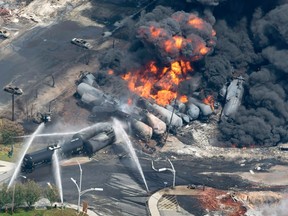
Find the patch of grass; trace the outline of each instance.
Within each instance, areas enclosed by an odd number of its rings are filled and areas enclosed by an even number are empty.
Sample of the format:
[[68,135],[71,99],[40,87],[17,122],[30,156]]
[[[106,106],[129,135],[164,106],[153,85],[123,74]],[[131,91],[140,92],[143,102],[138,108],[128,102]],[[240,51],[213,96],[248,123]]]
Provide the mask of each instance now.
[[14,147],[13,151],[13,155],[10,159],[8,156],[8,153],[11,149],[11,145],[6,145],[0,144],[0,160],[11,162],[15,162],[17,158],[17,156],[20,151],[22,146],[21,147],[20,143],[18,143],[13,145]]
[[[38,210],[32,209],[33,210],[17,209],[13,214],[13,216],[76,216],[78,215],[77,212],[75,209],[71,209],[67,208],[63,209],[56,208],[58,209],[53,208],[53,209],[42,210]],[[9,213],[0,212],[0,215],[3,216],[10,216],[12,215],[11,212]],[[83,213],[79,214],[79,215],[84,216],[88,216],[87,214]]]

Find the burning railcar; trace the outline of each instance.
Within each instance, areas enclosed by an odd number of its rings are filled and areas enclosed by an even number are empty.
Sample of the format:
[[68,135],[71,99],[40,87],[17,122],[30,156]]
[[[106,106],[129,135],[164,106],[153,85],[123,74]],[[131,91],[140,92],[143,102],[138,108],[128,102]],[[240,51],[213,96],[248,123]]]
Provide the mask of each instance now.
[[61,145],[52,145],[45,148],[25,155],[21,167],[21,171],[26,173],[33,172],[35,168],[40,167],[46,164],[50,164],[55,150],[59,149],[61,157],[70,157],[75,155],[84,154],[88,155],[90,157],[96,152],[104,147],[113,143],[115,139],[115,134],[112,126],[108,123],[98,123],[85,130],[79,132],[74,135],[71,140]]

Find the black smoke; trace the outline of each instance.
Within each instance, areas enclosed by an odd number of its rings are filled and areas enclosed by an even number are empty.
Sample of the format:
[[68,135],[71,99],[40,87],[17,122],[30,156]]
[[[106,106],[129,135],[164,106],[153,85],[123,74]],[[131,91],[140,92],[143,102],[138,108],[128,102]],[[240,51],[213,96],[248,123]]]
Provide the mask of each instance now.
[[[171,3],[172,8],[159,6],[150,12],[142,12],[140,19],[129,22],[129,30],[133,26],[135,34],[127,36],[132,44],[128,52],[124,54],[122,50],[117,54],[124,57],[114,62],[123,72],[127,72],[130,68],[140,66],[152,59],[159,63],[164,63],[177,59],[180,55],[185,56],[185,49],[176,52],[168,56],[163,54],[161,45],[150,40],[146,33],[151,23],[166,30],[169,37],[178,35],[189,38],[180,22],[176,23],[173,14],[181,13],[186,14],[193,13],[206,21],[207,26],[211,25],[217,34],[217,41],[210,54],[198,62],[202,70],[204,85],[210,91],[218,92],[223,85],[241,74],[245,79],[245,91],[241,106],[233,117],[219,123],[220,134],[218,138],[220,144],[227,145],[235,144],[239,146],[263,145],[269,146],[288,141],[288,106],[287,101],[288,81],[288,5],[287,1],[279,0],[272,1],[268,0],[194,0],[188,1],[182,0],[184,7],[179,4]],[[207,47],[211,38],[204,34],[198,34]],[[165,5],[169,4],[165,0]],[[110,57],[115,60],[114,56]]]
[[[282,1],[253,1],[253,3],[247,1],[243,1],[237,16],[233,15],[234,20],[229,19],[229,12],[225,15],[218,15],[222,18],[216,20],[215,28],[217,32],[218,40],[213,56],[206,58],[206,76],[208,81],[216,86],[221,85],[225,80],[225,75],[221,74],[221,69],[228,77],[234,74],[229,74],[224,68],[228,68],[227,63],[235,69],[234,71],[245,75],[246,81],[244,97],[241,106],[235,115],[226,121],[220,123],[219,126],[221,133],[219,140],[229,145],[234,144],[240,146],[263,145],[268,146],[275,145],[281,142],[287,142],[287,131],[288,109],[287,98],[288,58],[287,54],[288,36],[288,16],[287,10],[288,4]],[[235,1],[226,1],[225,9],[232,7]],[[218,67],[210,62],[215,58],[220,58],[223,60],[218,62]],[[220,7],[218,11],[215,8],[214,12],[220,13]],[[249,6],[250,10],[244,10]]]

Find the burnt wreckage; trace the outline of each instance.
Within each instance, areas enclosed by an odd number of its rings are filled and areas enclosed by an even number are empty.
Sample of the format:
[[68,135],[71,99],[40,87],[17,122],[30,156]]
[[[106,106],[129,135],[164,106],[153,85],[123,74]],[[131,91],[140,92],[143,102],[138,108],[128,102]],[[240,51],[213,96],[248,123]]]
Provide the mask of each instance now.
[[49,146],[48,147],[25,155],[22,163],[21,170],[23,172],[33,172],[34,169],[42,165],[49,164],[51,163],[52,157],[56,150],[60,151],[61,157],[70,157],[74,155],[85,154],[90,157],[97,151],[114,142],[115,138],[115,134],[111,124],[107,123],[98,123],[86,129],[82,130],[74,135],[71,140],[60,145],[57,144]]

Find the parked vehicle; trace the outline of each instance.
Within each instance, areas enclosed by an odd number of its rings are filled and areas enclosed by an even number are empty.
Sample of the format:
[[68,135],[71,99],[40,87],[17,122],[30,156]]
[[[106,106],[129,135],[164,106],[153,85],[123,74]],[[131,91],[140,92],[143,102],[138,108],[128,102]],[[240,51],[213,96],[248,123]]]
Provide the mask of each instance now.
[[3,29],[0,29],[0,37],[5,38],[5,39],[9,37],[10,35],[11,34],[7,31]]
[[91,49],[92,48],[91,44],[86,41],[86,40],[79,38],[73,38],[71,41],[71,43],[76,45],[87,49]]

